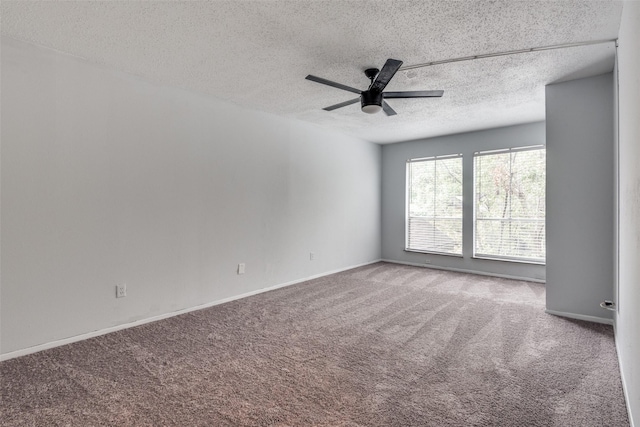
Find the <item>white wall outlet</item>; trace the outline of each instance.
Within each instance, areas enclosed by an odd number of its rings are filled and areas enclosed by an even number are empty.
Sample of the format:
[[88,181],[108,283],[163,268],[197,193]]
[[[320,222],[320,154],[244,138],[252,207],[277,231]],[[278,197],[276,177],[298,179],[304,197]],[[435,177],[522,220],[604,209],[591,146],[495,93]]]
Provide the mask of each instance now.
[[312,260],[312,261],[316,259],[316,253],[312,252],[310,252],[310,260]]
[[245,263],[239,263],[238,266],[237,270],[237,274],[240,275],[245,273]]
[[126,283],[121,283],[123,284],[116,285],[116,298],[121,298],[126,297],[127,294]]
[[431,264],[431,260],[429,259],[425,259],[425,264]]

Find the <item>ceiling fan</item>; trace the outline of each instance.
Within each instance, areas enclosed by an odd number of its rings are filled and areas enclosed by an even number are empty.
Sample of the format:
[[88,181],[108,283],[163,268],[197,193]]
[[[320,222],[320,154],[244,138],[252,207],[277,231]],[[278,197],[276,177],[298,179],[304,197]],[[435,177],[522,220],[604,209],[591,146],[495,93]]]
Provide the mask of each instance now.
[[388,83],[402,65],[403,61],[392,59],[388,59],[382,69],[372,68],[364,70],[365,74],[371,81],[369,88],[363,91],[352,87],[311,75],[307,75],[306,79],[312,81],[359,94],[360,98],[356,98],[324,108],[328,112],[360,101],[362,111],[371,114],[376,113],[382,110],[389,116],[397,114],[384,99],[397,98],[412,98],[435,97],[442,97],[444,90],[418,91],[383,92]]

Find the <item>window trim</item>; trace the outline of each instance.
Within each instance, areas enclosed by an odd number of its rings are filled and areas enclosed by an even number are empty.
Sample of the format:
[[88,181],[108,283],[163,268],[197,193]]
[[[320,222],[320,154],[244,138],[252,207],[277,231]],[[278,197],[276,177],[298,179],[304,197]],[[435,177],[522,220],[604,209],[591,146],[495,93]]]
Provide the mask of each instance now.
[[543,149],[546,149],[546,145],[542,144],[537,144],[539,145],[534,145],[528,146],[507,148],[501,149],[481,151],[477,151],[473,153],[473,158],[481,156],[508,153],[516,152],[531,151]]
[[[404,228],[405,240],[404,251],[414,253],[430,254],[462,258],[464,257],[464,230],[462,229],[461,249],[459,253],[444,252],[432,250],[417,249],[409,247],[409,222],[410,218],[411,186],[410,170],[409,165],[413,163],[459,158],[463,166],[461,171],[462,177],[462,188],[464,188],[464,158],[463,153],[454,153],[452,154],[439,155],[433,156],[407,159],[405,167],[405,221]],[[462,209],[461,216],[462,228],[464,228],[464,209]]]
[[[516,263],[540,265],[546,265],[546,250],[545,253],[545,259],[541,260],[537,258],[510,256],[503,256],[491,254],[485,254],[476,252],[477,216],[476,171],[476,158],[488,155],[511,153],[546,149],[546,144],[536,144],[538,145],[525,146],[483,151],[477,151],[473,153],[473,164],[472,168],[473,178],[473,210],[472,243],[472,259],[478,259],[494,261],[500,261]],[[545,212],[545,226],[546,224],[546,210]]]

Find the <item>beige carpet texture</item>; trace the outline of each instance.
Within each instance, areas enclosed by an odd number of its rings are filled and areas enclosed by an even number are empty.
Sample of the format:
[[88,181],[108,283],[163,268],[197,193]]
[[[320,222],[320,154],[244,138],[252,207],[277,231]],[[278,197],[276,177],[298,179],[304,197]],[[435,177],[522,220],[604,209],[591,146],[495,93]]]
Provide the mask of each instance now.
[[619,372],[612,327],[552,316],[544,312],[544,285],[525,282],[386,263],[377,263],[231,302],[0,363],[0,426],[519,426],[629,426]]

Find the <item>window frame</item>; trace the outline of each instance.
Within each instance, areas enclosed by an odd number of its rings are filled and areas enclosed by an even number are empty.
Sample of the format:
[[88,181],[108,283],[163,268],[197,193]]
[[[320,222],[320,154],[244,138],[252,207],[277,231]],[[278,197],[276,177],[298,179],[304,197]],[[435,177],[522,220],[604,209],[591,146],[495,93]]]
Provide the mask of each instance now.
[[[455,158],[460,159],[461,165],[461,194],[464,198],[464,168],[463,153],[449,154],[425,157],[407,159],[405,169],[406,176],[405,179],[405,252],[431,254],[455,257],[462,258],[464,253],[464,209],[461,207],[460,223],[461,227],[460,242],[460,253],[439,251],[426,249],[411,248],[409,244],[410,221],[411,191],[412,187],[411,178],[410,167],[412,163],[443,160]],[[460,202],[464,205],[464,199]]]
[[[477,259],[497,261],[521,263],[525,264],[546,265],[546,248],[545,255],[543,261],[538,258],[489,254],[478,253],[476,244],[477,232],[477,223],[478,219],[477,214],[477,171],[476,158],[484,156],[520,152],[542,150],[546,150],[546,145],[542,144],[537,145],[481,151],[477,151],[473,153],[472,167],[473,179],[473,211],[472,228],[473,232],[472,241],[472,258]],[[545,218],[542,219],[545,221],[545,234],[546,232],[546,207],[545,210]],[[546,183],[545,185],[545,198],[546,196]],[[546,179],[546,169],[545,171],[545,181]]]

